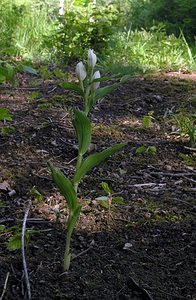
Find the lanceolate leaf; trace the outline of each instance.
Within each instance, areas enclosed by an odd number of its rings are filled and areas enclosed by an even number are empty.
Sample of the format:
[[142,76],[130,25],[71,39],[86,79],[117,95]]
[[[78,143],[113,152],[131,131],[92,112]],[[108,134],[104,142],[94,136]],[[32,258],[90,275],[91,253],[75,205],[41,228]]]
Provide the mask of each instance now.
[[89,156],[85,159],[83,161],[80,167],[76,172],[73,180],[74,184],[77,183],[79,183],[83,176],[90,170],[94,167],[96,166],[113,154],[126,145],[124,144],[119,144],[112,146],[105,150],[100,153],[95,153]]
[[30,74],[37,75],[38,71],[35,69],[29,66],[21,64],[21,67],[22,71],[23,71]]
[[80,214],[81,209],[80,206],[78,206],[71,215],[71,216],[68,221],[67,229],[68,235],[69,233],[70,237],[74,229],[76,223]]
[[74,91],[78,93],[82,96],[84,96],[84,93],[81,87],[76,84],[67,82],[64,83],[63,84],[62,82],[61,87],[65,89]]
[[82,155],[84,155],[88,149],[89,146],[91,142],[91,125],[90,121],[86,115],[85,114],[85,113],[76,109],[74,109],[74,117],[72,121],[75,128],[78,140],[79,148],[79,153]]
[[120,82],[121,84],[126,82],[127,81],[131,78],[131,75],[124,75],[120,80]]
[[106,86],[102,88],[97,89],[96,94],[95,92],[94,102],[95,102],[100,99],[104,97],[108,94],[110,93],[114,90],[121,84],[118,83],[113,84],[108,86]]
[[111,191],[108,184],[109,183],[103,182],[102,181],[101,185],[103,189],[106,193],[111,193]]
[[77,196],[73,186],[69,179],[57,168],[53,166],[50,162],[48,162],[48,166],[51,172],[52,178],[54,182],[55,182],[63,196],[64,196],[67,202],[68,207],[70,211],[71,212],[72,212],[78,207]]

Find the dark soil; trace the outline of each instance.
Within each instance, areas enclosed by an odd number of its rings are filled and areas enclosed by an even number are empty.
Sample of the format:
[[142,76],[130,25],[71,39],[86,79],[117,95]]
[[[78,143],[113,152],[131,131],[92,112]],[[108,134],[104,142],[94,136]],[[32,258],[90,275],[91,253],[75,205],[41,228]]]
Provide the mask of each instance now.
[[[37,78],[21,77],[17,89],[6,86],[0,87],[0,107],[7,107],[13,113],[13,120],[5,124],[14,126],[15,131],[12,135],[0,136],[0,225],[4,225],[6,229],[0,231],[0,300],[28,299],[24,278],[21,250],[10,251],[7,247],[9,239],[15,232],[13,226],[17,225],[20,231],[24,216],[30,199],[32,203],[27,221],[27,228],[37,231],[31,236],[26,249],[26,258],[31,290],[33,300],[60,299],[82,299],[163,300],[196,299],[196,285],[194,264],[195,244],[195,217],[196,149],[189,144],[188,137],[180,135],[173,119],[174,114],[180,111],[195,112],[195,75],[171,74],[159,74],[147,78],[135,77],[104,99],[92,110],[91,117],[93,124],[93,150],[100,151],[115,143],[124,141],[128,143],[124,149],[88,174],[79,186],[79,200],[82,206],[82,212],[73,236],[71,245],[72,257],[70,272],[65,273],[62,267],[63,255],[65,247],[65,236],[67,213],[65,201],[53,184],[47,168],[47,161],[51,161],[69,176],[73,174],[77,152],[77,144],[68,111],[70,107],[76,106],[81,107],[81,99],[72,93],[61,90],[53,81],[45,81],[41,86]],[[103,194],[101,185],[103,181],[108,183],[115,195],[124,197],[124,204],[113,205],[110,212],[106,203],[96,202],[95,198]],[[143,128],[142,119],[150,111],[154,111],[154,120],[149,128]],[[136,149],[141,146],[155,146],[157,151],[154,155],[148,152],[137,154]],[[32,191],[33,187],[41,193],[42,199]],[[32,100],[32,91],[38,91],[37,97]]]

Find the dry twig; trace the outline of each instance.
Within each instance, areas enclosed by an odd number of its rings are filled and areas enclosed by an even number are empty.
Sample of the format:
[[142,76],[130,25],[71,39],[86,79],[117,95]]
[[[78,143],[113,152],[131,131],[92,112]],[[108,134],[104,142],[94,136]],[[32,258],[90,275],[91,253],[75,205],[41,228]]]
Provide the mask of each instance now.
[[23,221],[22,230],[21,244],[22,252],[22,260],[24,273],[25,283],[26,286],[28,299],[31,299],[31,291],[30,284],[29,280],[27,267],[25,255],[25,232],[27,219],[31,205],[31,201],[30,200],[26,209]]
[[0,299],[1,300],[2,300],[6,291],[8,281],[9,275],[11,273],[8,272],[6,276],[6,277],[3,289]]

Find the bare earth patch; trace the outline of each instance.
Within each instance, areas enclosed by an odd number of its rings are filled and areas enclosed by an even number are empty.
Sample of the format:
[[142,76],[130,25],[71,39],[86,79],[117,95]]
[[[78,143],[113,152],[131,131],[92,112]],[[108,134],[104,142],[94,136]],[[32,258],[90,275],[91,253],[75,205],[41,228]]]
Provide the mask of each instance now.
[[[181,137],[173,129],[173,114],[181,110],[195,112],[196,74],[183,74],[169,73],[145,78],[135,77],[97,104],[90,117],[93,122],[93,146],[91,151],[101,151],[106,147],[115,143],[124,141],[128,143],[123,150],[87,175],[79,188],[79,195],[82,208],[82,213],[74,233],[71,246],[73,256],[69,273],[63,273],[62,264],[65,242],[65,234],[67,213],[66,202],[55,187],[48,172],[46,163],[50,160],[70,177],[73,173],[77,151],[77,145],[67,109],[75,105],[81,107],[81,100],[73,94],[63,91],[51,81],[35,88],[38,94],[36,99],[32,100],[31,78],[24,79],[19,88],[0,87],[0,106],[9,108],[13,115],[13,121],[8,123],[16,129],[12,135],[0,136],[0,225],[4,225],[7,230],[0,231],[0,298],[4,290],[3,300],[27,299],[20,250],[11,251],[7,249],[8,240],[13,233],[13,226],[17,225],[20,230],[28,202],[32,201],[27,227],[36,231],[30,238],[26,251],[26,257],[33,300],[63,299],[84,299],[165,300],[196,299],[196,287],[194,263],[195,249],[195,225],[196,159],[195,148],[191,148],[186,137]],[[109,184],[115,195],[123,196],[125,204],[113,205],[110,214],[108,208],[95,201],[96,197],[102,195],[101,184],[104,180]],[[150,128],[142,128],[142,117],[153,111],[154,120]],[[136,149],[141,146],[147,147],[152,146],[157,147],[154,155],[148,152],[137,154]],[[34,186],[43,197],[39,198],[31,191]]]

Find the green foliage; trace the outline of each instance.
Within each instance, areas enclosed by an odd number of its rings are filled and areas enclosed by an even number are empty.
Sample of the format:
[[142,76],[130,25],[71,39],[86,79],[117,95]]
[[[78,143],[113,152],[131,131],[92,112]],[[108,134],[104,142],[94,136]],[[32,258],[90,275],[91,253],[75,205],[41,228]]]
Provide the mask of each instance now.
[[15,128],[12,126],[4,126],[1,128],[1,132],[3,136],[10,135],[14,133],[15,132]]
[[13,66],[11,64],[7,63],[5,63],[1,62],[0,65],[0,84],[4,83],[6,81],[10,81],[8,82],[14,83],[14,75],[15,71]]
[[190,145],[193,147],[195,147],[196,143],[196,114],[192,115],[184,114],[180,113],[182,114],[176,115],[174,119],[176,123],[179,128],[181,136],[182,135],[187,135],[189,138]]
[[50,1],[44,2],[37,0],[33,1],[27,0],[1,0],[0,9],[0,19],[1,35],[0,56],[13,56],[11,55],[18,56],[28,59],[36,58],[37,59],[41,57],[44,58],[48,54],[46,50],[43,46],[43,36],[49,34],[51,27],[51,22],[56,16],[54,4],[50,3]]
[[122,204],[124,203],[124,199],[123,197],[115,196],[112,195],[112,192],[107,182],[102,182],[101,184],[102,188],[107,195],[108,196],[100,196],[94,199],[98,201],[99,201],[101,206],[108,208],[110,210],[112,204]]
[[29,190],[29,195],[35,199],[39,202],[41,202],[43,199],[43,195],[37,190],[35,186],[33,187]]
[[[17,230],[9,239],[8,244],[7,246],[8,250],[12,251],[21,249],[22,245],[21,239],[22,235],[21,232],[17,232]],[[30,238],[33,234],[34,234],[38,232],[39,231],[33,230],[29,230],[28,228],[25,232],[24,241],[25,241],[25,245],[26,247],[29,242]]]
[[138,30],[125,30],[119,33],[117,32],[113,39],[115,39],[115,43],[111,46],[110,51],[113,54],[107,56],[103,63],[103,67],[105,71],[109,71],[116,72],[116,70],[124,74],[128,72],[130,73],[146,73],[159,70],[180,70],[181,68],[189,70],[196,70],[195,56],[185,39],[182,35],[177,38],[172,34],[167,36],[164,26],[157,26],[148,31],[144,29]]
[[149,146],[147,147],[143,145],[139,147],[136,149],[136,154],[146,154],[155,155],[157,154],[157,150],[156,146]]
[[0,108],[0,121],[5,121],[3,120],[10,121],[12,120],[12,116],[6,108]]
[[110,147],[100,153],[95,153],[91,155],[84,159],[80,166],[76,172],[73,179],[74,183],[78,183],[86,174],[89,171],[94,167],[98,165],[109,157],[109,156],[114,154],[125,146],[125,144],[117,144],[115,145]]
[[51,47],[56,57],[60,57],[65,61],[69,63],[74,60],[78,59],[78,58],[82,59],[84,54],[83,49],[88,48],[92,48],[98,53],[106,51],[108,47],[108,43],[111,37],[114,33],[117,25],[120,21],[120,16],[119,12],[114,5],[97,6],[93,6],[92,3],[85,4],[82,0],[79,4],[78,0],[72,7],[66,10],[63,16],[59,16],[58,20],[55,25],[55,30],[52,35],[48,38],[46,38],[46,42],[47,46]]
[[74,109],[73,112],[74,112],[74,116],[72,120],[72,122],[74,126],[77,137],[78,142],[79,152],[78,150],[79,155],[84,155],[87,151],[91,142],[91,125],[90,121],[84,112]]
[[[55,182],[61,193],[65,198],[67,203],[69,214],[67,225],[66,247],[64,257],[64,268],[66,271],[69,269],[71,256],[70,251],[70,246],[71,236],[77,221],[79,217],[81,208],[78,202],[77,195],[78,186],[83,177],[93,168],[124,147],[125,144],[118,144],[110,147],[98,153],[94,153],[84,158],[84,156],[88,151],[91,140],[91,123],[88,117],[89,112],[93,104],[98,100],[105,96],[120,84],[125,82],[129,79],[129,75],[122,78],[119,83],[108,86],[105,88],[99,88],[100,82],[104,80],[100,76],[100,71],[94,72],[97,60],[97,58],[93,50],[89,49],[88,52],[88,62],[86,66],[81,62],[76,65],[76,74],[79,81],[79,85],[71,83],[63,83],[62,85],[65,89],[72,90],[80,94],[84,102],[84,111],[81,111],[75,108],[72,109],[72,123],[75,129],[76,136],[78,141],[78,153],[75,171],[72,181],[67,178],[61,171],[49,162],[48,165],[54,182]],[[109,187],[105,182],[104,188],[109,192]]]
[[6,228],[5,225],[0,225],[0,232],[3,231],[5,231]]
[[146,128],[150,127],[154,118],[153,116],[154,112],[152,111],[150,111],[149,110],[148,115],[144,116],[142,120],[143,127]]
[[158,1],[152,0],[141,0],[139,1],[135,0],[131,0],[130,3],[129,14],[128,19],[131,24],[133,29],[139,29],[143,28],[148,29],[152,28],[152,26],[159,24],[164,24],[164,25],[168,34],[174,33],[178,37],[182,29],[186,37],[193,40],[196,35],[196,25],[195,21],[196,9],[196,4],[195,0],[183,1],[185,0],[162,0]]
[[196,167],[196,156],[189,154],[179,153],[179,156],[185,164],[193,167]]

